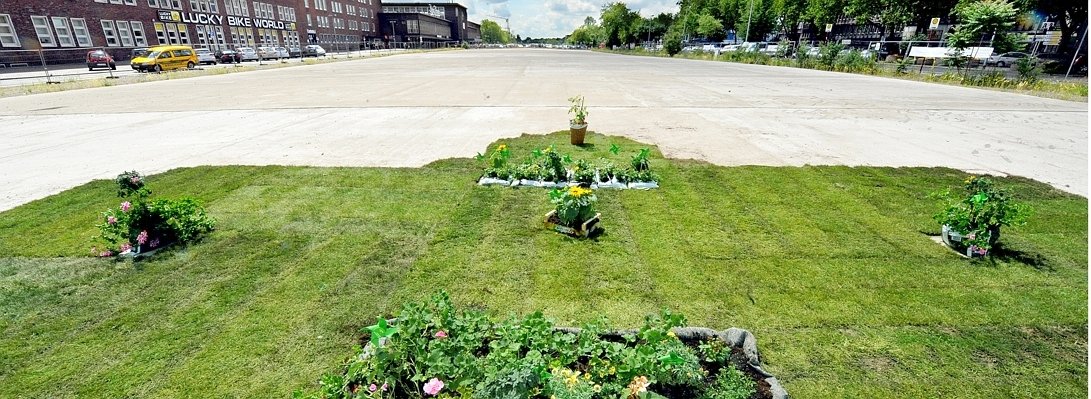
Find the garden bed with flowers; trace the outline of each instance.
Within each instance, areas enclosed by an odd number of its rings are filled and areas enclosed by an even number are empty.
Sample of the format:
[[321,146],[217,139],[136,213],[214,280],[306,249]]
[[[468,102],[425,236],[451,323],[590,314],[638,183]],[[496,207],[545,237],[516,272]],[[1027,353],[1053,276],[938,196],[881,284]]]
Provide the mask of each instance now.
[[494,323],[481,311],[456,309],[446,293],[439,293],[428,304],[406,304],[395,320],[378,319],[378,323],[367,328],[366,345],[346,366],[343,373],[326,375],[322,380],[321,390],[311,395],[317,398],[463,398],[638,399],[659,398],[682,399],[787,399],[787,393],[776,379],[763,369],[754,336],[745,330],[731,329],[722,332],[701,328],[683,328],[686,322],[684,316],[665,310],[656,315],[647,316],[640,330],[607,331],[605,320],[589,323],[582,328],[557,328],[539,312]]
[[[625,167],[620,167],[612,161],[602,158],[594,163],[584,159],[574,159],[568,154],[562,154],[554,145],[532,151],[529,158],[520,163],[513,163],[511,151],[506,144],[501,143],[486,155],[478,154],[476,159],[486,162],[486,166],[482,175],[478,180],[478,184],[484,186],[494,185],[499,186],[545,188],[561,188],[575,186],[581,186],[592,189],[653,189],[659,187],[659,176],[651,170],[650,159],[650,149],[643,148],[633,155]],[[621,149],[617,144],[612,144],[609,152],[617,156]]]

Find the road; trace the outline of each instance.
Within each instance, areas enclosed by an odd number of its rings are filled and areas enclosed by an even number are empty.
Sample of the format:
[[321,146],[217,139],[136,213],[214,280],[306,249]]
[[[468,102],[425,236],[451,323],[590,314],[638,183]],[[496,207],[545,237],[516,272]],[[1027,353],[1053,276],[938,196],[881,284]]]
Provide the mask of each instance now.
[[699,159],[722,165],[818,165],[947,166],[965,170],[1026,176],[1079,195],[1087,196],[1088,104],[971,88],[802,69],[543,49],[499,49],[424,53],[16,97],[0,99],[0,187],[0,211],[97,179],[110,178],[127,169],[153,173],[184,166],[211,165],[419,166],[444,157],[470,157],[498,138],[567,129],[567,98],[580,93],[588,98],[590,130],[629,137],[657,145],[670,157]]
[[[14,67],[0,69],[0,87],[7,87],[31,84],[44,83],[48,81],[59,82],[78,80],[101,79],[111,76],[120,77],[136,75],[140,74],[129,67],[129,60],[116,62],[116,70],[109,70],[101,68],[89,71],[84,64],[49,65],[45,69],[39,64],[32,64],[25,67]],[[303,59],[297,58],[290,59],[255,61],[249,61],[238,64],[230,64],[202,65],[197,67],[201,69],[208,69],[243,66],[259,67],[263,65],[273,65],[282,63],[295,64],[303,63]],[[367,57],[394,52],[402,52],[406,50],[392,49],[390,50],[366,50],[351,52],[329,53],[324,57],[337,58],[360,57]]]

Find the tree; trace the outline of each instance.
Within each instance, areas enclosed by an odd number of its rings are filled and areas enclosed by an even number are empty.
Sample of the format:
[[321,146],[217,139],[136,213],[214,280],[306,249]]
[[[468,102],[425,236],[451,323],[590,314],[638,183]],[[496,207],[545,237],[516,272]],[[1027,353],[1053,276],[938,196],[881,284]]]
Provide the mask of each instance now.
[[1057,22],[1062,34],[1059,46],[1064,54],[1072,54],[1083,49],[1073,48],[1078,45],[1079,37],[1073,38],[1073,34],[1079,35],[1086,29],[1088,20],[1088,4],[1086,0],[1030,0],[1027,5],[1036,8],[1050,18]]
[[697,33],[705,38],[717,40],[722,39],[723,27],[722,23],[718,19],[711,15],[706,13],[699,17],[697,22]]
[[619,2],[614,2],[604,6],[600,17],[601,25],[604,31],[606,44],[611,46],[625,44],[632,42],[638,32],[639,25],[637,21],[641,19],[638,13],[629,9],[625,3]]
[[505,44],[510,42],[510,38],[507,32],[504,31],[497,22],[483,18],[480,29],[482,41],[492,44]]
[[1001,48],[995,46],[1010,47],[1023,41],[1019,35],[1010,32],[1015,25],[1018,12],[1013,4],[1005,0],[978,0],[976,1],[963,3],[956,7],[955,11],[960,23],[953,34],[949,35],[947,40],[949,46],[959,50],[974,46],[986,40],[993,44],[996,52],[1010,52],[1013,48]]
[[895,29],[906,26],[913,19],[912,3],[902,0],[847,0],[844,9],[846,14],[854,18],[857,23],[865,23],[873,20],[880,25],[882,34],[884,39],[892,34]]

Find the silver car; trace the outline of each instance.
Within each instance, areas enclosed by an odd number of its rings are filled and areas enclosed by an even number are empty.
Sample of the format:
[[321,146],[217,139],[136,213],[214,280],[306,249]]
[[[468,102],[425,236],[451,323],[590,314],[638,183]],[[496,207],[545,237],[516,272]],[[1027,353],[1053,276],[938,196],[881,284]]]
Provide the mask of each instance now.
[[217,59],[215,55],[210,49],[200,48],[195,50],[198,60],[198,64],[206,64],[213,65],[217,64]]
[[241,55],[241,61],[258,61],[259,57],[256,51],[252,48],[246,47],[236,49],[236,52]]
[[1011,66],[1018,62],[1019,59],[1031,57],[1033,61],[1037,62],[1031,55],[1021,52],[1010,52],[991,56],[986,61],[987,65],[995,65],[1000,68]]

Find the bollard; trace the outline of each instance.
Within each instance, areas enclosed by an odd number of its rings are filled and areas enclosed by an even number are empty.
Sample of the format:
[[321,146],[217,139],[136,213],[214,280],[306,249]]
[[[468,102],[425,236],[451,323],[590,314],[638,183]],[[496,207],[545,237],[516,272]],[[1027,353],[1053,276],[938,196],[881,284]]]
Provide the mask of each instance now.
[[[106,79],[118,79],[118,77],[113,75],[113,71],[116,66],[116,61],[114,61],[113,64],[115,66],[111,67],[109,61],[107,66],[109,75]],[[109,60],[113,60],[109,53],[105,51],[105,48],[100,49],[106,54],[107,54]]]
[[48,70],[45,59],[44,60],[44,55],[41,49],[38,50],[38,51],[42,65],[43,71],[44,72],[47,79],[47,84],[56,84],[61,82],[53,82],[51,79],[51,75]]

